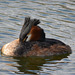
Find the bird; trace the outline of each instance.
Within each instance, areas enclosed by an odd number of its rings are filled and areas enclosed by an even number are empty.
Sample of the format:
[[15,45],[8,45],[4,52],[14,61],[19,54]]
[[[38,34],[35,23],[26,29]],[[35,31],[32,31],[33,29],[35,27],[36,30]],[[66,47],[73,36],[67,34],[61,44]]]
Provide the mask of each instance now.
[[25,17],[24,23],[20,32],[19,38],[4,45],[1,49],[2,54],[8,56],[47,56],[58,55],[67,54],[71,54],[72,52],[71,47],[68,45],[67,45],[63,42],[59,40],[52,38],[46,38],[45,34],[44,29],[37,25],[40,24],[40,20],[35,18],[33,19],[30,17]]

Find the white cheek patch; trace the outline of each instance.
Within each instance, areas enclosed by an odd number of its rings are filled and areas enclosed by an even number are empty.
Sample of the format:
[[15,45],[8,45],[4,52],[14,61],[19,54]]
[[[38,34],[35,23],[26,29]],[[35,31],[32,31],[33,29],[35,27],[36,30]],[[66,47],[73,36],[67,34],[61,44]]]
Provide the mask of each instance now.
[[27,37],[26,41],[30,41],[31,35],[30,33],[28,36],[27,34]]

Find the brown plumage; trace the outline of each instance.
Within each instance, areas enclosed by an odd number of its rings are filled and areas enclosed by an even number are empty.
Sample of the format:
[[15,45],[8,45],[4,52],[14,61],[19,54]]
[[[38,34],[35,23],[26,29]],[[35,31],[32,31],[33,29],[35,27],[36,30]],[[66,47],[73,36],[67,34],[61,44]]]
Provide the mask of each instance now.
[[40,22],[38,19],[31,19],[28,17],[26,17],[25,20],[25,22],[23,26],[20,34],[19,39],[13,41],[4,45],[1,50],[3,54],[10,56],[44,56],[57,55],[66,54],[70,54],[71,52],[71,48],[69,46],[62,42],[58,40],[49,38],[45,38],[45,34],[43,29],[41,27],[37,26]]

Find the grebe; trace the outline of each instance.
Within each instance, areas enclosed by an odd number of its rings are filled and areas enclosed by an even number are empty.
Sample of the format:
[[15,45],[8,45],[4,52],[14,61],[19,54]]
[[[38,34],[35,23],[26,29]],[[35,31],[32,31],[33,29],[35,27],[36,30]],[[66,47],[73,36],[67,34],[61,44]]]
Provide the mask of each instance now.
[[41,22],[37,19],[31,19],[30,17],[26,17],[25,20],[24,24],[21,30],[19,38],[11,42],[6,44],[2,47],[1,51],[4,55],[11,56],[46,56],[57,55],[66,54],[70,54],[71,53],[71,49],[70,46],[69,46],[62,42],[58,40],[49,38],[45,38],[45,34],[43,29],[37,25]]

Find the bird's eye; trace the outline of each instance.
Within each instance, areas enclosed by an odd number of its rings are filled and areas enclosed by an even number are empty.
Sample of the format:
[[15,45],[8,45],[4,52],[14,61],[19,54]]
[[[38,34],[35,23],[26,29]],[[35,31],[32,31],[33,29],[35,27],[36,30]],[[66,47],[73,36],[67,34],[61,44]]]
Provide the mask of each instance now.
[[28,37],[29,36],[26,36],[23,41],[24,43]]
[[26,36],[26,40],[28,37],[29,36]]

